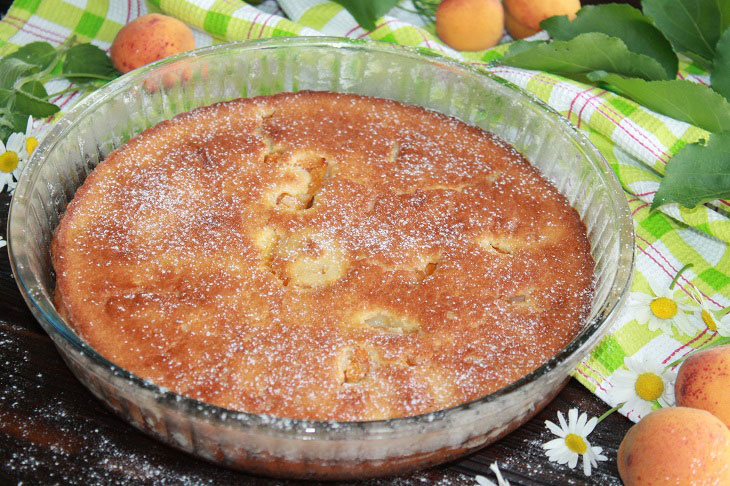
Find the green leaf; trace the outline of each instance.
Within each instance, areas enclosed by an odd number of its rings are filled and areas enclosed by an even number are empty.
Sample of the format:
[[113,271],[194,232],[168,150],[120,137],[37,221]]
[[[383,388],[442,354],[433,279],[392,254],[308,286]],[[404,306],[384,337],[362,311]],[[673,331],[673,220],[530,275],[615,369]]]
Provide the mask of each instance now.
[[[86,43],[77,45],[69,49],[66,55],[62,71],[65,77],[76,84],[85,84],[100,80],[110,80],[117,77],[121,74],[114,68],[110,59],[104,51],[94,45]],[[87,77],[77,76],[73,76],[73,74],[83,74],[91,75]]]
[[18,59],[27,63],[38,66],[42,70],[46,68],[55,60],[58,55],[57,50],[50,44],[46,42],[32,42],[21,47],[16,51],[5,57],[8,58]]
[[2,140],[6,144],[8,139],[11,134],[12,134],[12,130],[4,125],[0,125],[0,140]]
[[621,39],[630,51],[651,57],[661,64],[666,74],[665,79],[674,79],[677,73],[678,65],[678,59],[669,42],[657,28],[638,10],[626,4],[606,4],[597,6],[586,6],[579,10],[576,17],[573,21],[569,21],[567,16],[558,16],[549,18],[541,22],[540,26],[555,40],[568,41],[583,33],[598,32]]
[[712,134],[706,144],[700,142],[686,145],[673,157],[669,161],[666,167],[666,172],[654,197],[652,209],[671,202],[676,202],[688,208],[693,208],[697,205],[712,200],[730,198],[730,132],[720,134]]
[[632,99],[645,107],[673,118],[687,122],[709,131],[717,133],[730,130],[730,103],[722,96],[706,86],[685,80],[657,81],[648,82],[638,78],[626,78],[612,74],[597,72],[589,74],[589,78],[594,81],[601,80],[608,83],[617,89],[619,93]]
[[717,43],[722,33],[730,24],[730,2],[726,0],[643,0],[642,4],[644,12],[672,44],[676,52],[686,55],[706,69],[711,69]]
[[7,89],[0,88],[0,140],[6,142],[9,136],[14,132],[25,132],[28,115],[17,112],[12,109],[12,104],[15,99],[15,91]]
[[579,35],[568,41],[553,41],[549,43],[536,45],[513,55],[508,52],[503,64],[515,67],[551,72],[565,75],[587,73],[598,70],[649,79],[666,79],[666,73],[663,67],[655,60],[647,56],[630,52],[623,40],[600,33],[588,33]]
[[35,118],[45,118],[54,114],[60,110],[58,106],[49,102],[40,99],[31,95],[21,92],[17,92],[15,98],[14,109],[26,115],[25,117],[27,120],[27,115],[31,115]]
[[711,74],[711,84],[714,89],[721,94],[730,100],[730,27],[724,31],[716,47],[716,53],[713,62],[713,70]]
[[28,116],[24,114],[20,113],[13,113],[10,118],[13,132],[25,132],[27,125]]
[[399,3],[399,0],[333,0],[337,3],[344,7],[353,17],[363,29],[371,31],[376,29],[375,21],[386,14]]
[[10,105],[14,96],[13,90],[2,88],[0,88],[0,109],[4,108]]
[[546,41],[539,40],[535,41],[521,40],[517,40],[509,44],[509,48],[505,56],[508,57],[514,56],[520,53],[528,50],[536,46],[541,45],[545,45]]
[[35,118],[44,118],[52,115],[59,111],[59,107],[47,101],[47,93],[42,83],[34,80],[23,85],[20,91],[16,91],[13,106],[14,110],[21,112],[27,120],[27,115],[31,115]]
[[41,82],[37,81],[31,81],[24,84],[20,89],[24,92],[41,99],[46,100],[48,96],[47,92],[44,86]]
[[0,60],[0,88],[12,89],[19,78],[32,74],[34,72],[38,71],[38,67],[18,59],[6,57]]
[[0,107],[5,107],[9,105],[9,109],[13,116],[17,115],[22,121],[22,125],[18,125],[14,124],[15,131],[24,131],[26,126],[28,115],[32,115],[35,118],[45,118],[54,114],[59,111],[59,107],[47,101],[47,93],[42,83],[36,80],[27,82],[19,89],[0,89]]

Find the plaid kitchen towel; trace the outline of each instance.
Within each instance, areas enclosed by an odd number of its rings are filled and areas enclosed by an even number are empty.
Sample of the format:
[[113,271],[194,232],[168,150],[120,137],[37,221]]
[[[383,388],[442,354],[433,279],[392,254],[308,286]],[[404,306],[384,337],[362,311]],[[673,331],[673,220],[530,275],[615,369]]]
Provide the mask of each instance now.
[[[612,92],[545,73],[488,64],[503,55],[505,45],[478,53],[459,53],[442,44],[435,35],[433,26],[414,13],[410,0],[406,0],[377,22],[375,31],[364,31],[340,5],[327,0],[268,0],[255,7],[237,0],[16,0],[0,23],[0,57],[31,41],[46,41],[57,46],[74,35],[80,42],[90,41],[107,51],[117,31],[127,22],[146,13],[159,12],[174,16],[192,26],[197,47],[226,42],[277,36],[324,35],[369,39],[422,48],[480,67],[523,88],[553,107],[584,133],[608,161],[623,186],[634,219],[636,234],[636,270],[628,306],[615,322],[609,334],[576,369],[573,376],[611,406],[626,402],[621,412],[636,421],[651,408],[672,403],[672,370],[665,367],[698,347],[730,334],[730,317],[719,313],[730,304],[730,202],[716,201],[690,210],[671,203],[654,212],[648,210],[668,160],[683,146],[708,136],[705,131],[689,124],[662,116]],[[665,391],[658,400],[649,401],[626,395],[626,375],[653,372],[663,378]],[[679,77],[706,84],[709,77],[696,66],[682,62]],[[72,91],[52,100],[65,111],[81,97]],[[655,309],[650,304],[663,296],[676,304],[674,308]],[[55,81],[49,92],[62,91],[69,87],[67,82]],[[679,271],[689,263],[693,265],[682,274],[671,291],[670,284]]]

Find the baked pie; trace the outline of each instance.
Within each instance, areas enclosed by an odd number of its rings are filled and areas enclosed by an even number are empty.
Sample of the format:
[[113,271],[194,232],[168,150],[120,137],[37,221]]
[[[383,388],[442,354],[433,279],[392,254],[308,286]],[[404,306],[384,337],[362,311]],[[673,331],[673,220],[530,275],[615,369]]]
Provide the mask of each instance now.
[[438,113],[385,99],[324,92],[297,92],[223,102],[181,114],[141,133],[108,156],[89,176],[66,209],[52,240],[52,260],[56,275],[55,304],[66,320],[89,345],[122,368],[182,395],[225,408],[294,419],[364,421],[419,415],[481,398],[531,372],[568,344],[580,330],[591,306],[594,264],[584,224],[565,198],[513,147],[483,130]]

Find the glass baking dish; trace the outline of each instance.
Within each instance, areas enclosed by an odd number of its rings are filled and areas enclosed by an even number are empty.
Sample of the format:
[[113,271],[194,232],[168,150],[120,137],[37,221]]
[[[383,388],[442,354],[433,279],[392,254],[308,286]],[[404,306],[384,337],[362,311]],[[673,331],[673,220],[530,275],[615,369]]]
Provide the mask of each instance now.
[[[73,373],[102,401],[136,427],[173,446],[216,463],[261,474],[284,477],[335,479],[392,475],[454,459],[498,439],[530,418],[557,394],[575,366],[605,334],[626,295],[633,267],[634,229],[624,194],[608,165],[595,148],[560,115],[535,98],[503,80],[460,63],[393,45],[319,37],[315,38],[281,38],[211,47],[173,57],[127,74],[84,99],[59,120],[34,153],[17,186],[9,214],[8,243],[10,259],[19,288],[36,318],[50,336]],[[65,207],[91,170],[112,151],[143,130],[177,114],[220,101],[306,89],[350,93],[388,98],[445,113],[494,133],[516,147],[566,196],[586,224],[595,262],[595,292],[592,309],[582,331],[559,353],[527,376],[478,400],[425,415],[369,422],[326,422],[286,419],[222,409],[173,393],[119,368],[86,345],[59,315],[53,304],[54,276],[50,261],[49,243]]]

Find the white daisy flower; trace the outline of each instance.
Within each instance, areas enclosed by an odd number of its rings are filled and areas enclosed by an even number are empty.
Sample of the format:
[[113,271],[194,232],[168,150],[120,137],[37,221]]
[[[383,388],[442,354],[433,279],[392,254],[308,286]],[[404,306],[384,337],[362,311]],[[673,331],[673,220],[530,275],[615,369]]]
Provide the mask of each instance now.
[[677,374],[676,370],[667,369],[659,361],[646,357],[642,358],[635,355],[624,359],[625,370],[617,370],[610,379],[613,386],[610,397],[617,403],[624,403],[624,410],[633,410],[639,419],[652,411],[655,400],[662,408],[675,405],[674,388],[674,383]]
[[715,332],[724,337],[730,337],[730,313],[724,313],[724,310],[716,311],[710,310],[707,302],[699,292],[698,293],[701,308],[695,311],[696,316],[710,331]]
[[562,413],[558,411],[559,426],[549,420],[545,422],[547,428],[559,437],[544,444],[543,446],[549,459],[560,464],[566,464],[573,469],[577,464],[579,457],[583,455],[583,471],[586,476],[590,476],[592,467],[597,467],[597,461],[604,461],[608,458],[601,454],[603,448],[591,446],[586,437],[592,432],[596,425],[598,420],[595,416],[588,421],[587,414],[583,412],[579,417],[577,409],[570,409],[568,413],[568,423],[566,423]]
[[25,140],[23,133],[12,133],[8,139],[7,145],[0,140],[0,192],[7,186],[9,190],[14,189],[18,175],[27,156],[25,148]]
[[510,482],[504,479],[496,463],[491,463],[490,468],[494,473],[497,479],[497,484],[483,476],[479,475],[475,476],[475,481],[476,479],[478,485],[483,486],[510,486]]
[[671,336],[673,324],[681,334],[693,335],[702,329],[690,319],[687,313],[695,310],[689,299],[675,296],[675,292],[668,288],[662,288],[650,278],[649,282],[653,295],[649,295],[633,291],[626,309],[641,324],[648,324],[649,330],[653,332],[659,329]]

